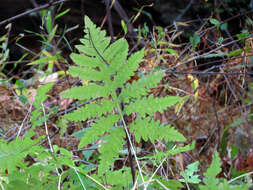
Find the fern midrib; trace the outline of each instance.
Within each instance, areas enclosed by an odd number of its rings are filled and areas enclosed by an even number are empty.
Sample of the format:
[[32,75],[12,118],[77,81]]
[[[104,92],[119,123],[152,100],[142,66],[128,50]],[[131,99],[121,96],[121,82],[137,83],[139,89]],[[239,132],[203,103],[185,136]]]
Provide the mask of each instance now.
[[126,133],[127,137],[128,140],[131,148],[132,154],[133,154],[136,161],[137,166],[141,177],[143,183],[145,182],[144,178],[142,174],[141,169],[136,153],[134,149],[133,143],[132,143],[130,135],[125,121],[124,118],[122,110],[120,107],[120,105],[118,97],[115,91],[114,91],[112,95],[114,102],[115,100],[116,106],[118,111],[123,124],[124,129]]

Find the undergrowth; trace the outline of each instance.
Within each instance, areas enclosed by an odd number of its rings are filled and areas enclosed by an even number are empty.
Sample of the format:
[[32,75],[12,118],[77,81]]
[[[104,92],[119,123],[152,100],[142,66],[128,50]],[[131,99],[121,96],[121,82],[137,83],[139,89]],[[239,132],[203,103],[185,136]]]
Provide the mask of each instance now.
[[[179,142],[185,142],[186,138],[172,126],[163,124],[159,121],[155,121],[153,117],[155,112],[161,112],[181,101],[182,97],[174,96],[156,97],[151,93],[151,89],[156,87],[163,78],[163,71],[154,70],[134,81],[129,81],[136,71],[144,55],[144,49],[128,56],[128,42],[124,39],[120,39],[112,43],[110,38],[106,37],[106,33],[94,25],[89,18],[85,16],[85,36],[79,41],[83,44],[76,46],[80,53],[72,53],[71,58],[76,65],[69,68],[69,74],[80,79],[83,85],[73,87],[61,93],[61,97],[68,99],[73,99],[81,103],[86,101],[90,102],[72,112],[65,114],[62,119],[87,125],[83,129],[72,135],[80,138],[78,149],[82,154],[77,160],[75,155],[66,149],[53,145],[48,129],[47,122],[52,113],[47,113],[44,102],[47,98],[47,93],[54,83],[49,83],[39,88],[34,103],[34,109],[31,115],[31,129],[22,138],[18,134],[16,139],[10,142],[1,139],[0,146],[0,189],[7,189],[174,189],[182,189],[185,185],[187,189],[211,190],[218,189],[222,190],[235,189],[248,189],[251,185],[250,179],[243,182],[242,178],[251,174],[243,175],[229,181],[224,178],[215,178],[222,172],[221,161],[217,152],[214,153],[213,160],[206,172],[202,176],[199,172],[198,162],[192,163],[180,173],[181,177],[178,181],[163,177],[158,172],[166,159],[170,156],[194,149],[194,144],[183,146]],[[144,141],[155,144],[158,140],[174,146],[167,146],[166,150],[156,149],[150,154],[142,154],[137,145]],[[33,130],[39,127],[45,127],[46,136],[37,137]],[[153,170],[148,170],[144,164],[151,164],[157,167]],[[49,148],[44,147],[45,142]]]

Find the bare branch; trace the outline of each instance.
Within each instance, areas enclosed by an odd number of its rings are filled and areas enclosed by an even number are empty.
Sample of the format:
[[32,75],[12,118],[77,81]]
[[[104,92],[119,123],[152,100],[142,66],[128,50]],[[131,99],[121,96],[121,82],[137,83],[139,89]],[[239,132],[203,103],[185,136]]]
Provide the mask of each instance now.
[[17,19],[25,16],[30,14],[34,12],[37,12],[43,9],[50,8],[48,7],[54,6],[63,2],[70,1],[68,0],[58,0],[60,1],[52,2],[48,3],[35,8],[24,12],[20,14],[19,14],[7,19],[0,22],[0,26],[7,24],[11,22],[12,22]]

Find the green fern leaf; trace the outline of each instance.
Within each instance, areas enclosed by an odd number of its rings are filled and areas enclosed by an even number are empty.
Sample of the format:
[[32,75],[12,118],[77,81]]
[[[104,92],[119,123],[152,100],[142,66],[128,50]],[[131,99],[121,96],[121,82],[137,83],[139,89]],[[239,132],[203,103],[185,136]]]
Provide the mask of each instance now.
[[34,104],[33,104],[35,108],[32,112],[31,115],[30,120],[32,124],[32,127],[39,126],[40,126],[46,121],[49,116],[48,114],[46,115],[43,114],[42,109],[42,103],[46,100],[48,96],[47,94],[48,92],[54,84],[53,82],[49,83],[48,83],[40,87],[37,91],[37,93],[35,99]]
[[186,141],[186,138],[173,127],[170,125],[160,125],[157,129],[159,132],[159,134],[158,134],[160,138],[165,140],[165,141],[182,142]]
[[113,126],[119,119],[119,115],[110,115],[106,117],[102,117],[100,120],[96,120],[96,123],[91,124],[92,127],[85,133],[80,142],[78,147],[81,148],[85,145],[92,143],[93,141],[98,139],[98,137],[102,135],[106,132],[110,131],[110,130]]
[[153,96],[149,96],[149,97],[136,100],[136,101],[131,104],[127,106],[125,110],[127,114],[132,114],[130,113],[136,112],[142,117],[143,117],[147,114],[151,115],[155,112],[160,111],[158,112],[162,112],[169,107],[175,104],[181,100],[181,98],[176,96],[169,96],[161,98],[154,98]]
[[221,172],[221,161],[217,151],[213,154],[213,159],[211,164],[207,170],[204,174],[205,178],[204,179],[205,187],[204,185],[200,185],[200,189],[203,190],[210,190],[217,189],[218,183],[219,183],[219,179],[215,177]]
[[[80,54],[72,53],[70,56],[70,57],[78,66],[92,68],[100,67],[101,66],[101,62],[97,57],[93,57],[85,56],[84,54]],[[79,46],[82,47],[82,46],[83,45]]]
[[130,58],[126,61],[128,62],[121,67],[121,71],[117,73],[113,82],[113,86],[111,87],[115,88],[122,87],[122,86],[126,81],[130,79],[130,77],[134,75],[134,73],[137,69],[139,66],[139,64],[144,55],[144,49],[143,49],[130,56]]
[[110,65],[110,67],[108,68],[106,68],[105,72],[109,74],[106,75],[110,76],[113,75],[118,71],[120,71],[120,69],[125,63],[127,57],[128,51],[128,44],[126,40],[124,39],[119,39],[110,45],[105,51],[103,55],[103,57],[107,60]]
[[98,170],[99,172],[99,176],[102,176],[108,169],[108,168],[112,167],[112,166],[114,162],[116,160],[114,159],[119,157],[120,151],[123,147],[124,139],[125,135],[123,130],[121,129],[123,128],[117,128],[113,130],[111,130],[111,133],[107,135],[103,138],[105,142],[103,143],[101,149],[100,147],[99,152],[101,153],[100,160],[101,158]]
[[78,77],[84,81],[102,81],[106,79],[105,77],[107,77],[101,72],[97,71],[94,69],[89,68],[85,67],[77,67],[73,66],[69,68],[69,73],[73,76]]
[[45,93],[49,93],[48,92],[54,84],[55,83],[51,82],[49,83],[48,83],[42,86],[37,90],[37,94],[35,98],[34,105],[36,108],[40,108],[42,103],[47,99],[48,95]]
[[[135,132],[135,137],[137,142],[140,142],[141,138],[145,141],[146,141],[149,139],[153,144],[155,140],[159,139],[163,140],[163,138],[166,142],[169,141],[177,142],[184,141],[186,140],[184,136],[169,125],[165,126],[161,126],[160,123],[160,121],[154,121],[148,117],[144,119],[138,119],[133,123],[129,126],[131,132]],[[156,132],[159,131],[159,133]]]
[[124,167],[122,169],[112,172],[108,172],[107,178],[108,184],[109,184],[113,185],[115,190],[120,189],[126,189],[123,187],[126,187],[130,185],[130,183],[132,176],[131,178],[131,173],[130,168]]
[[23,140],[19,139],[17,139],[8,143],[4,140],[0,140],[0,168],[3,169],[8,169],[9,172],[15,169],[19,166],[23,166],[24,164],[24,162],[22,160],[30,151],[31,153],[34,148],[38,148],[33,145],[38,141],[33,141],[28,137]]
[[130,98],[139,98],[147,94],[151,87],[152,88],[156,87],[156,85],[162,80],[163,74],[162,76],[162,71],[158,72],[154,72],[147,74],[149,75],[144,76],[137,81],[134,81],[132,84],[128,83],[127,84],[125,88],[123,88],[121,93],[119,97],[120,100],[125,102],[129,102]]
[[110,92],[105,88],[102,86],[94,84],[91,84],[87,86],[75,87],[74,87],[63,92],[61,95],[63,98],[76,99],[82,100],[94,98],[101,97],[106,97],[108,96]]
[[89,118],[102,116],[102,115],[107,113],[112,112],[113,108],[117,106],[110,100],[102,99],[104,100],[102,100],[98,102],[93,102],[71,113],[65,115],[64,117],[69,120],[72,121],[84,121]]
[[[103,31],[98,27],[94,24],[92,22],[86,15],[85,17],[85,29],[84,31],[86,34],[84,38],[84,39],[79,40],[86,46],[82,46],[82,52],[88,55],[89,56],[98,56],[99,58],[98,52],[101,53],[105,51],[110,42],[110,38],[109,37],[105,37],[106,33],[107,32]],[[86,47],[86,51],[85,49]]]
[[156,158],[157,162],[157,163],[161,163],[163,159],[169,157],[167,156],[172,156],[180,153],[183,152],[189,151],[194,149],[195,147],[195,143],[191,143],[193,144],[189,144],[185,146],[182,146],[184,147],[179,146],[174,149],[167,150],[167,152],[157,152],[154,157]]

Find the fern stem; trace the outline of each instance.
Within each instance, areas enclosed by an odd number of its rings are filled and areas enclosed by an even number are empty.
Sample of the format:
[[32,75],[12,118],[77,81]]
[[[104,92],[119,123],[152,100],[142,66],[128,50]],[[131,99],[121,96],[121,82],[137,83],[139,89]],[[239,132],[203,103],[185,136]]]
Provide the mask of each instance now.
[[91,35],[90,30],[91,29],[87,28],[89,35],[89,39],[91,44],[98,55],[106,65],[107,66],[109,66],[108,62],[107,62],[98,50],[97,48],[96,48]]
[[[129,154],[128,153],[129,157],[129,158],[131,170],[133,183],[134,184],[136,180],[136,172],[133,164],[132,153],[131,154],[132,150],[131,152],[131,147],[128,137],[127,139],[128,152]],[[126,135],[127,137],[127,133],[125,130]]]
[[[116,104],[118,111],[120,115],[121,120],[122,120],[125,131],[131,148],[131,150],[135,158],[136,162],[141,178],[144,184],[145,181],[143,176],[142,173],[140,165],[135,151],[134,148],[133,144],[131,140],[131,138],[126,125],[123,115],[121,108],[120,108],[116,94],[115,92],[114,98],[115,96],[114,100],[116,100]],[[134,185],[134,182],[133,183]]]
[[5,189],[1,181],[0,180],[0,184],[1,190],[5,190]]
[[61,190],[61,184],[62,174],[60,174],[58,182],[58,190]]
[[[51,141],[48,130],[47,122],[45,120],[44,125],[45,123],[45,129],[48,141],[49,146],[50,148],[50,152],[51,150],[52,156],[54,153],[54,151]],[[44,117],[46,118],[46,114],[43,102],[41,105],[42,107]],[[55,168],[56,170],[57,176],[60,176],[60,173],[57,167]],[[55,161],[57,159],[53,156],[54,157]]]
[[83,189],[86,190],[86,189],[79,174],[75,168],[73,168],[75,172],[78,177],[79,180],[81,184]]
[[23,120],[23,121],[20,127],[19,128],[16,138],[18,138],[21,133],[22,130],[25,122],[30,114],[32,109],[33,103],[30,105],[30,107],[28,111],[28,112]]

